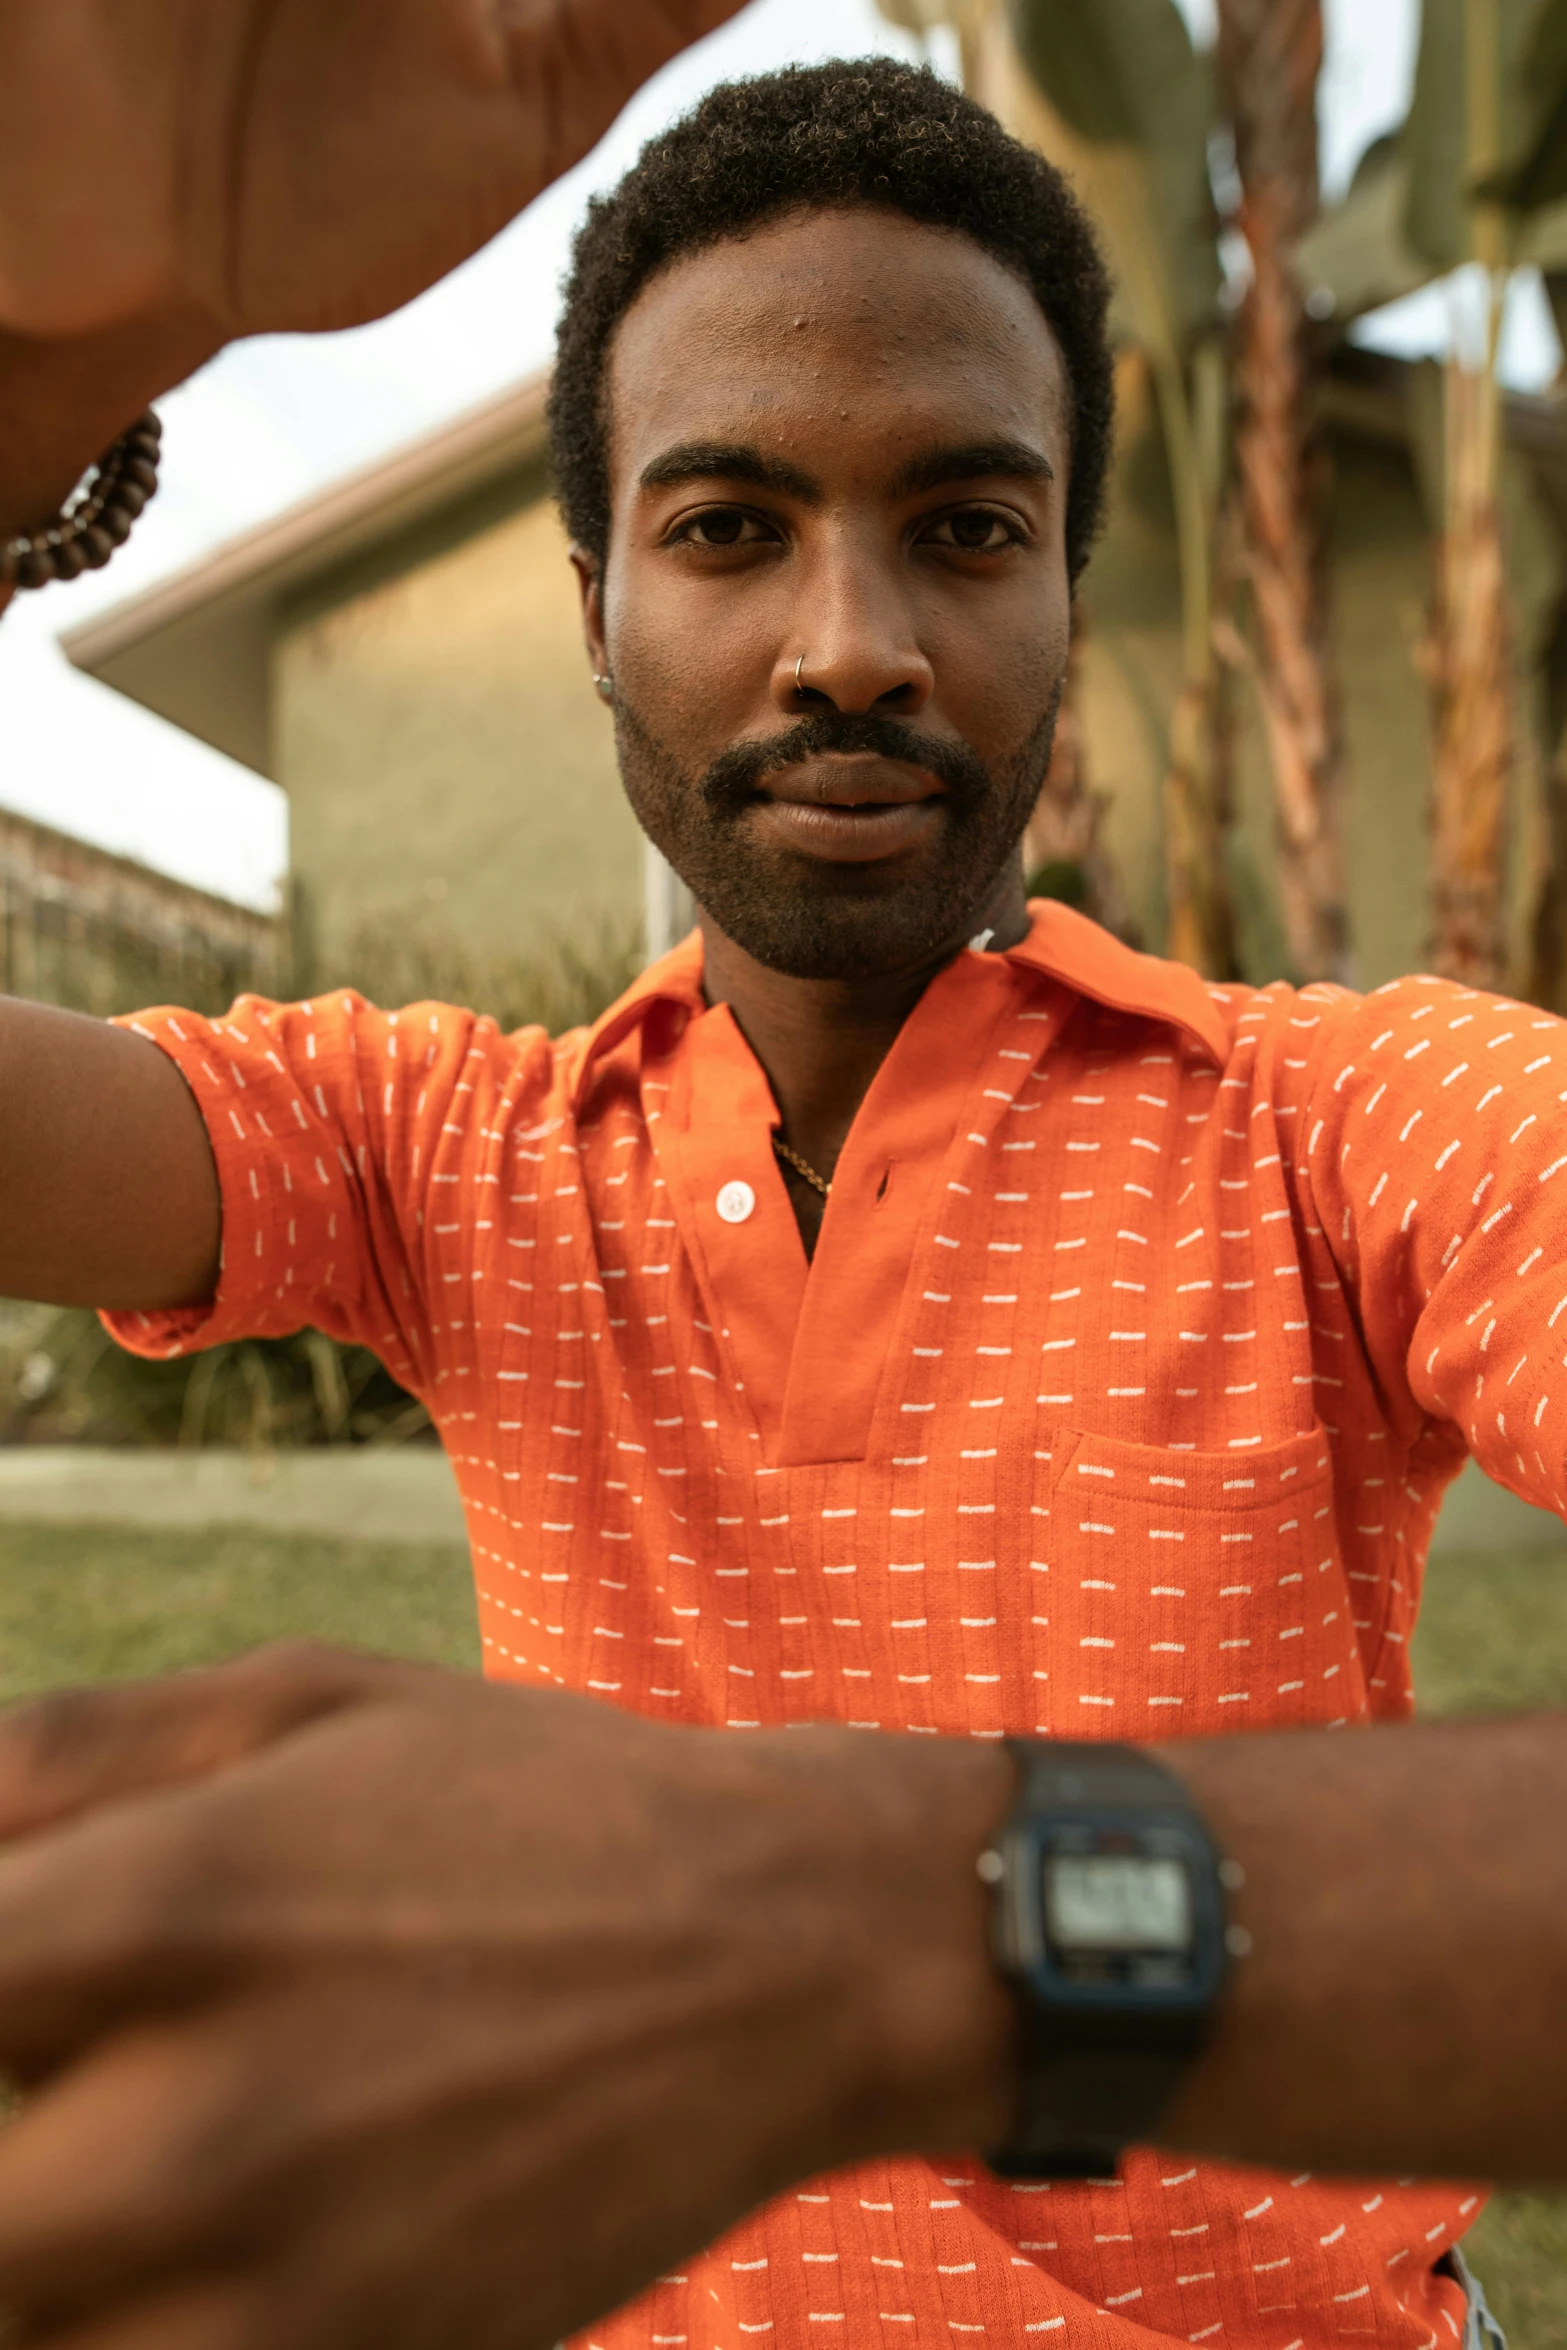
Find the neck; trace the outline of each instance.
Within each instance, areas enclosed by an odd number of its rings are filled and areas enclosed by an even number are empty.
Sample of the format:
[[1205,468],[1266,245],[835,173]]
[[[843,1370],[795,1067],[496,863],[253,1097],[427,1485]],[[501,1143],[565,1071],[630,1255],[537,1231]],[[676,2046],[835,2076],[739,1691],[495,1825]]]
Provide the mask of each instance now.
[[1014,862],[1000,878],[983,910],[935,951],[906,967],[850,981],[795,978],[760,964],[702,913],[706,993],[710,1004],[727,1003],[766,1072],[780,1112],[784,1137],[823,1177],[830,1178],[857,1111],[897,1035],[933,978],[977,935],[988,930],[997,951],[1016,945],[1029,928],[1020,867]]

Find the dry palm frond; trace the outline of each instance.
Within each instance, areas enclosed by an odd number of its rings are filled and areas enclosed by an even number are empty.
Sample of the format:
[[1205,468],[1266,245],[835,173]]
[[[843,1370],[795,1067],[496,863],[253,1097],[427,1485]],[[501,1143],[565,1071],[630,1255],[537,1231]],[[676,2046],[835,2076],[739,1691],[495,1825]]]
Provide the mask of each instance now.
[[1342,842],[1343,738],[1330,646],[1324,453],[1316,422],[1318,358],[1301,286],[1290,255],[1318,207],[1316,89],[1324,49],[1320,0],[1219,0],[1219,63],[1234,134],[1241,195],[1237,223],[1246,239],[1252,275],[1234,326],[1235,453],[1245,518],[1246,562],[1259,642],[1256,678],[1271,754],[1285,941],[1299,979],[1346,976],[1347,943]]
[[1423,658],[1432,694],[1434,729],[1431,877],[1431,960],[1434,969],[1474,987],[1497,988],[1504,981],[1504,834],[1515,753],[1511,629],[1502,539],[1494,487],[1494,386],[1487,373],[1454,360],[1447,366],[1445,383],[1446,525],[1437,549],[1432,625]]

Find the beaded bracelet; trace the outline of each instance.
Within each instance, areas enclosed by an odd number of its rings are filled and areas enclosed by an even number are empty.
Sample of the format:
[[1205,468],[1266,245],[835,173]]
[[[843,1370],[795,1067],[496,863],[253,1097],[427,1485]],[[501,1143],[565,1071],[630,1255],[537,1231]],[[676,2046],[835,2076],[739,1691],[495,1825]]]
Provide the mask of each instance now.
[[89,569],[101,569],[130,535],[135,522],[157,489],[162,427],[156,415],[150,410],[99,459],[63,511],[40,531],[0,542],[0,595],[9,588],[40,589],[55,580],[70,581]]

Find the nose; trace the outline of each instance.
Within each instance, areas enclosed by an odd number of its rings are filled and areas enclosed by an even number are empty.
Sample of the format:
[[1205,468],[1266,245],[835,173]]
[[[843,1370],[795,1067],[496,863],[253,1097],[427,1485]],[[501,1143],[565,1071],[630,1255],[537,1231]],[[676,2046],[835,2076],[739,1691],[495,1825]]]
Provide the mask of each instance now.
[[780,650],[772,679],[775,703],[790,716],[825,708],[856,715],[878,711],[909,717],[923,711],[934,691],[934,671],[920,643],[908,599],[868,549],[839,545],[814,566],[792,628]]

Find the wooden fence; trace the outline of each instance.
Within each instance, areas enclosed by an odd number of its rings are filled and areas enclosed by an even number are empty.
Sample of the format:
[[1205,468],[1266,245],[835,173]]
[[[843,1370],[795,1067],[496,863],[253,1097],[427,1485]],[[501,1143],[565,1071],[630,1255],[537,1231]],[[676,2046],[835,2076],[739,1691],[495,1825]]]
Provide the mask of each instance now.
[[0,810],[0,991],[104,1016],[166,1002],[216,1014],[244,991],[277,992],[286,968],[283,926],[277,921],[13,813]]

